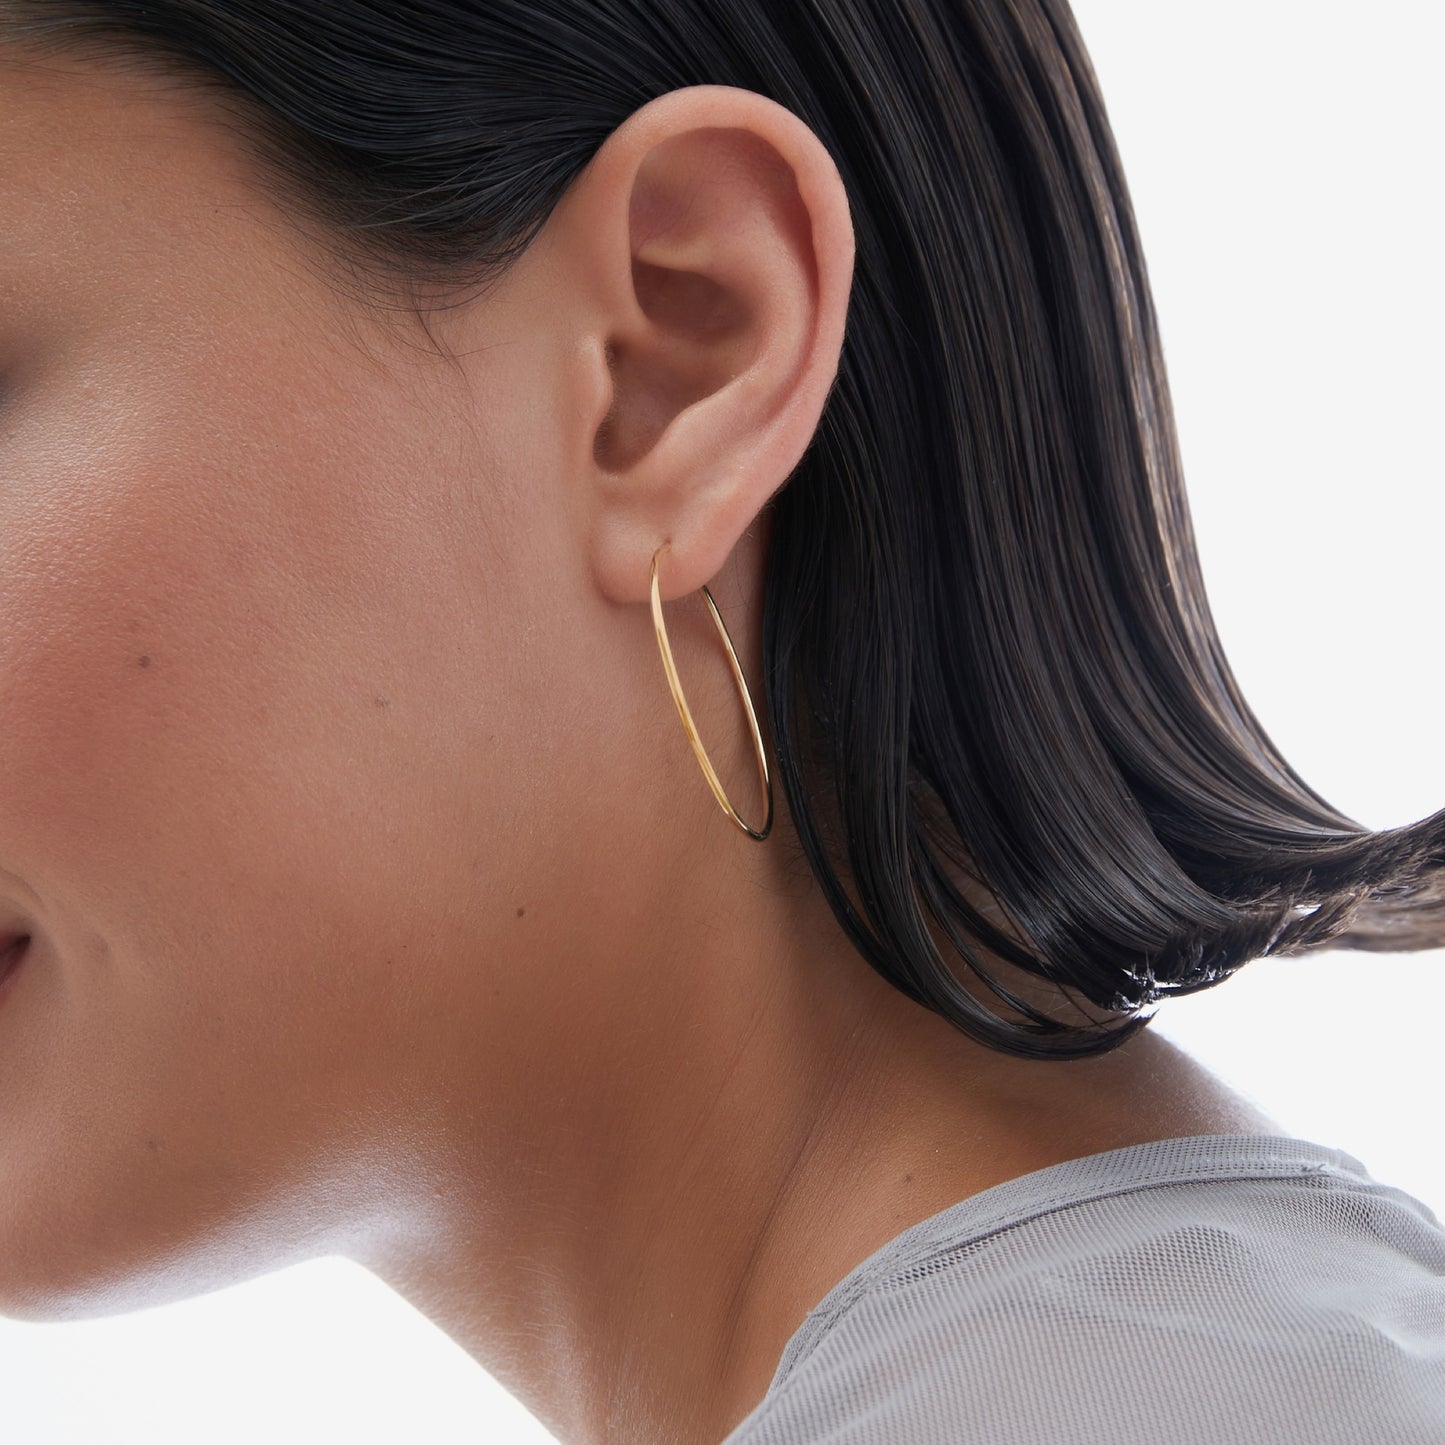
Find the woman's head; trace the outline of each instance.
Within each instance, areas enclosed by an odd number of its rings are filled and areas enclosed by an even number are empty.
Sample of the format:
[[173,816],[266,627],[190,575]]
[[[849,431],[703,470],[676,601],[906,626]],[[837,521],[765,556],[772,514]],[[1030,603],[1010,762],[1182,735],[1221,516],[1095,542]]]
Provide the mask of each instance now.
[[[479,1147],[556,1083],[579,1128],[606,1116],[620,1053],[660,1091],[709,1046],[709,1011],[745,1019],[770,988],[814,988],[820,1020],[880,980],[1003,1055],[1064,1060],[1113,1049],[1146,1019],[1104,1032],[1079,1003],[1124,1016],[1166,994],[1210,986],[1256,955],[1336,941],[1395,949],[1437,943],[1442,819],[1371,835],[1320,800],[1279,758],[1235,687],[1212,628],[1193,547],[1145,271],[1101,103],[1066,7],[1055,0],[958,5],[574,4],[4,1],[0,9],[0,654],[6,763],[0,774],[0,896],[32,950],[0,1003],[0,1128],[14,1212],[0,1284],[9,1310],[140,1297],[135,1241],[159,1298],[235,1276],[235,1245],[272,1216],[292,1257],[336,1248],[398,1189],[425,1196],[427,1140],[410,1136],[468,1057]],[[658,564],[684,689],[739,812],[760,819],[748,733],[698,587],[712,584],[760,710],[783,816],[761,846],[724,818],[699,774],[662,676],[648,609],[649,567]],[[732,977],[693,975],[690,958],[732,935],[752,959]],[[776,978],[826,936],[839,961]],[[46,1213],[76,1159],[74,1204]],[[1052,992],[1076,1014],[1060,1022],[1039,1009]]]
[[[111,1174],[70,1164],[78,1214],[50,1216],[91,1267],[105,1246],[80,1227],[87,1178],[128,1178],[120,1234],[191,1188],[240,1228],[251,1193],[259,1210],[335,1188],[340,1214],[381,1183],[353,1152],[431,1089],[455,1019],[502,1089],[543,1062],[507,1055],[508,1042],[586,1052],[589,1026],[617,1029],[638,932],[670,938],[681,967],[695,918],[659,912],[668,897],[698,899],[695,876],[755,889],[778,855],[743,851],[698,776],[663,679],[648,606],[652,554],[668,601],[731,569],[718,588],[758,689],[756,628],[729,606],[759,590],[760,538],[742,536],[807,446],[837,367],[853,256],[846,195],[823,147],[799,120],[763,96],[713,87],[673,91],[626,117],[552,213],[546,229],[489,294],[431,318],[443,355],[332,289],[202,104],[104,66],[53,59],[3,72],[7,384],[4,505],[7,903],[36,941],[6,1007],[6,1170],[27,1196],[60,1186],[46,1171],[111,1151],[143,1166]],[[687,689],[731,780],[749,751],[697,606],[670,629]]]

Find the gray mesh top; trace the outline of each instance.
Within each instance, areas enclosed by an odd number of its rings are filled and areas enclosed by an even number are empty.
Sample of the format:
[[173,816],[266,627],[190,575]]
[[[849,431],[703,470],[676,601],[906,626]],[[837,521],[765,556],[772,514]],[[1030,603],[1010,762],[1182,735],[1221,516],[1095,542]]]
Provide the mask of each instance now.
[[767,1393],[722,1445],[922,1445],[961,1441],[971,1445],[1091,1445],[1445,1445],[1445,1231],[1431,1209],[1408,1193],[1373,1179],[1353,1155],[1300,1139],[1263,1134],[1193,1136],[1131,1146],[1061,1163],[984,1190],[907,1229],[851,1270],[815,1307],[788,1341]]

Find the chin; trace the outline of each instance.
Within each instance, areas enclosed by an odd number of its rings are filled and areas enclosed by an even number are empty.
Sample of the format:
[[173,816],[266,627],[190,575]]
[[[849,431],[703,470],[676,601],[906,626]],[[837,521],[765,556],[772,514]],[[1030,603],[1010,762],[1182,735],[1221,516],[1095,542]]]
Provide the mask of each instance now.
[[283,1265],[287,1260],[268,1261],[260,1252],[234,1236],[183,1239],[180,1229],[168,1230],[162,1240],[124,1233],[124,1215],[99,1227],[78,1227],[75,1217],[53,1208],[39,1220],[20,1221],[9,1211],[0,1212],[0,1318],[23,1323],[53,1323],[122,1315],[206,1294]]

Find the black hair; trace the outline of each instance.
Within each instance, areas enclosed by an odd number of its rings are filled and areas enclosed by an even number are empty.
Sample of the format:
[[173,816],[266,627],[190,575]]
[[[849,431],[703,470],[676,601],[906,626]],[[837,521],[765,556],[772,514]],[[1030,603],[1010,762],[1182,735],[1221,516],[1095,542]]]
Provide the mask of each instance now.
[[[810,870],[863,957],[896,987],[987,1046],[1028,1059],[1106,1053],[1150,1021],[1145,1005],[1217,985],[1253,958],[1338,946],[1390,952],[1445,945],[1445,809],[1412,825],[1371,832],[1327,803],[1284,760],[1243,698],[1216,636],[1197,558],[1152,297],[1124,176],[1091,64],[1066,0],[54,0],[0,0],[0,39],[29,49],[109,59],[206,92],[250,146],[291,216],[336,259],[335,277],[373,300],[404,295],[415,310],[506,270],[610,133],[645,101],[680,87],[711,82],[761,92],[802,118],[832,152],[848,194],[858,248],[840,369],[810,447],[775,498],[764,595],[762,674],[779,775]],[[1087,1022],[1066,1023],[1032,1006],[991,973],[974,944],[1051,985]],[[1022,1019],[1005,1017],[960,983],[933,934],[940,929],[977,978]],[[1000,929],[959,890],[958,874],[993,896],[1011,928]],[[1088,1020],[1072,993],[1116,1018]]]

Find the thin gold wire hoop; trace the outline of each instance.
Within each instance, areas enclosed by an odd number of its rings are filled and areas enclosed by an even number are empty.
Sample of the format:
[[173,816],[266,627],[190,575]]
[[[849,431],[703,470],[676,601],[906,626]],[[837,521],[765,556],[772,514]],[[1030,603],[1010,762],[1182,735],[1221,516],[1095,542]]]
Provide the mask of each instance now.
[[755,830],[742,819],[730,803],[702,743],[683,692],[666,632],[661,605],[657,562],[659,554],[670,544],[664,543],[654,552],[651,567],[651,607],[655,630],[668,682],[689,740],[712,791],[727,815],[750,837],[762,842],[770,832],[773,810],[772,788],[764,746],[750,694],[728,632],[708,587],[704,584],[701,589],[726,648],[734,676],[746,709],[757,759],[760,781],[766,797],[766,817],[761,831]]

